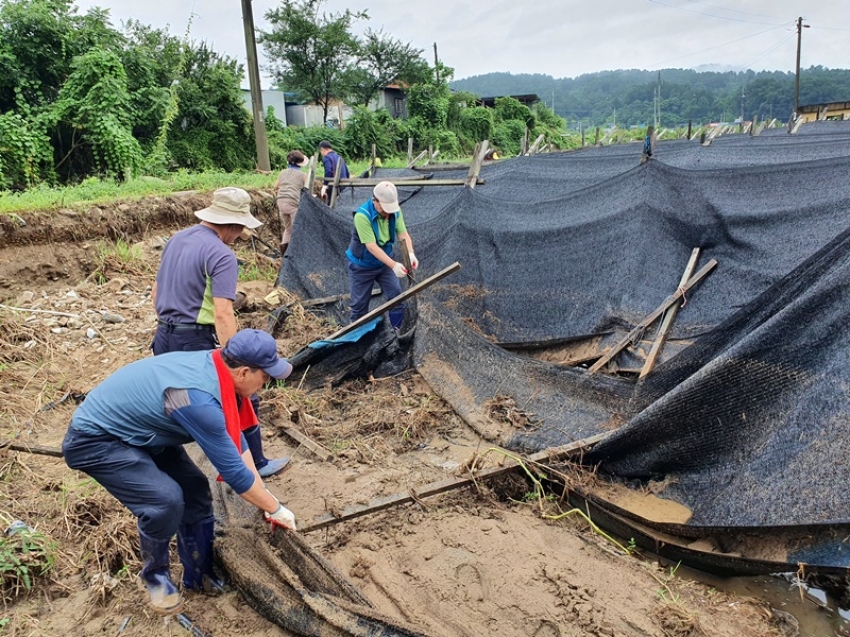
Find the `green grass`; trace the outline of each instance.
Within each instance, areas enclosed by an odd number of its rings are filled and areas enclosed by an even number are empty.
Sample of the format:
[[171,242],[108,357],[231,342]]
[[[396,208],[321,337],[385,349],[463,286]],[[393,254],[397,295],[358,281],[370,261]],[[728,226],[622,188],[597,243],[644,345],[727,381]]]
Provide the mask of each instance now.
[[[0,593],[4,606],[20,595],[31,591],[37,578],[44,575],[54,567],[56,556],[56,545],[40,532],[26,528],[9,535],[0,537]],[[5,528],[9,522],[4,516],[0,520]]]
[[247,189],[270,188],[274,185],[275,176],[256,173],[239,173],[209,172],[199,173],[177,172],[164,179],[149,177],[140,177],[129,182],[117,182],[113,180],[104,180],[92,177],[75,186],[55,187],[40,185],[22,192],[0,192],[0,214],[12,214],[40,210],[52,210],[82,204],[93,205],[117,201],[134,201],[147,197],[188,190],[209,191],[225,186],[235,186]]
[[[120,201],[136,201],[150,196],[165,195],[180,191],[195,190],[206,192],[225,186],[232,186],[248,189],[273,188],[277,173],[276,168],[269,176],[253,172],[243,173],[206,172],[201,173],[175,172],[165,179],[143,176],[128,182],[117,182],[111,179],[87,178],[77,185],[61,187],[52,187],[42,184],[22,192],[0,191],[0,213],[9,215],[34,211],[49,211],[77,205],[94,205]],[[371,160],[348,162],[351,175],[359,175],[370,166]],[[403,168],[406,164],[406,158],[394,158],[382,161],[384,168]],[[320,162],[317,178],[323,176]]]

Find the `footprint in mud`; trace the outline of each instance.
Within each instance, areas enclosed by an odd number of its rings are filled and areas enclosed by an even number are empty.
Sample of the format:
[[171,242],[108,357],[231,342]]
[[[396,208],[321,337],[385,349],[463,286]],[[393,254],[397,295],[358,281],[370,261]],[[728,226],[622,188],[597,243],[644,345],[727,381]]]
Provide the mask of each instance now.
[[475,566],[469,563],[463,563],[455,568],[455,577],[462,590],[462,594],[466,600],[483,601],[485,597],[484,582],[480,572]]
[[561,633],[560,630],[556,624],[545,619],[531,637],[561,637]]

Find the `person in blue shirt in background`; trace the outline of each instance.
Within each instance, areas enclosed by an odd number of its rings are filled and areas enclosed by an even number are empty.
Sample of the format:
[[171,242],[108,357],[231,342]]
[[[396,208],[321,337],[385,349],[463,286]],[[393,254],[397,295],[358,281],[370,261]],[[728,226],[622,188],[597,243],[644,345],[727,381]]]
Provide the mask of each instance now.
[[332,199],[333,183],[338,171],[341,179],[349,178],[350,176],[346,162],[339,154],[334,151],[330,142],[326,140],[319,142],[319,151],[322,156],[322,160],[324,169],[324,176],[323,185],[321,189],[321,196],[328,204]]
[[231,489],[263,512],[267,521],[295,531],[295,516],[265,486],[256,469],[243,432],[257,421],[249,398],[273,378],[287,378],[293,367],[278,356],[275,338],[264,332],[247,328],[234,334],[222,349],[169,353],[138,360],[118,370],[93,389],[74,413],[62,446],[66,465],[90,475],[137,517],[143,566],[140,576],[148,590],[152,609],[165,614],[181,612],[182,598],[170,576],[169,545],[176,533],[178,552],[183,568],[183,588],[217,594],[224,589],[213,570],[214,519],[210,484],[206,476],[192,461],[182,445],[195,441]]
[[[406,267],[392,258],[394,242],[398,239],[407,243],[411,267],[415,270],[420,265],[414,253],[412,240],[406,228],[395,185],[388,181],[382,181],[373,188],[373,198],[354,212],[350,244],[347,252],[351,300],[350,318],[352,322],[368,313],[373,284],[378,283],[387,301],[401,294],[401,287],[398,279],[406,277],[408,273]],[[389,311],[390,324],[396,329],[400,328],[403,320],[405,306],[403,303]]]

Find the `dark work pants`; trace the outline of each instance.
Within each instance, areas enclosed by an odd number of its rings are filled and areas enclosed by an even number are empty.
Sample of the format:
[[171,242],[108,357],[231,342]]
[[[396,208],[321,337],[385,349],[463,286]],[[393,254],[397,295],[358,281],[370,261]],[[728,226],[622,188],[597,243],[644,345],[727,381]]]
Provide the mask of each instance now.
[[69,428],[63,443],[64,459],[69,467],[82,471],[93,478],[137,517],[139,530],[153,539],[167,541],[174,535],[181,524],[191,525],[210,518],[213,514],[211,491],[207,477],[191,460],[182,446],[166,447],[159,453],[151,453],[148,449],[131,446],[108,434],[91,435]]
[[157,328],[151,349],[155,355],[177,351],[198,351],[215,349],[219,344],[214,329],[203,327],[192,329],[174,329],[160,324]]
[[[398,278],[391,269],[383,265],[379,268],[364,268],[354,264],[349,259],[348,263],[351,303],[350,318],[352,322],[368,313],[372,290],[375,282],[379,284],[385,299],[388,301],[401,294],[401,287]],[[404,315],[405,304],[403,303],[388,312],[391,325],[396,328],[401,327]]]

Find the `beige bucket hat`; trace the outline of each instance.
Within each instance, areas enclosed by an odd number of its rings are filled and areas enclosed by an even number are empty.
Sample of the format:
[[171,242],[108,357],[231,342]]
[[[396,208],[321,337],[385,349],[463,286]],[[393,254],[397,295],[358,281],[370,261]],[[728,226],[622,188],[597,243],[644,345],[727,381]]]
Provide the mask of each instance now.
[[251,199],[249,194],[243,189],[232,187],[225,187],[214,191],[212,202],[210,206],[194,213],[196,217],[209,223],[221,225],[230,224],[238,224],[254,230],[263,223],[251,215],[250,208]]

